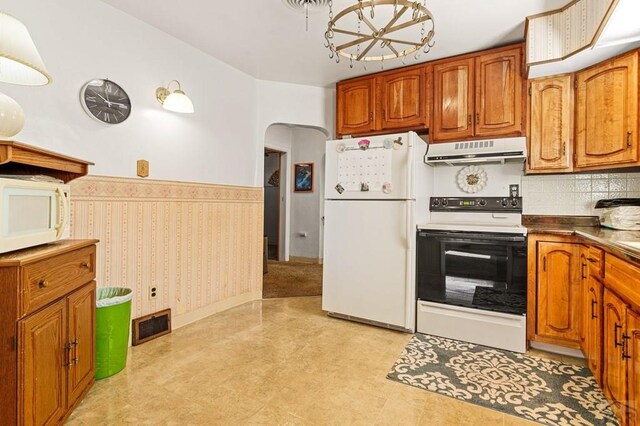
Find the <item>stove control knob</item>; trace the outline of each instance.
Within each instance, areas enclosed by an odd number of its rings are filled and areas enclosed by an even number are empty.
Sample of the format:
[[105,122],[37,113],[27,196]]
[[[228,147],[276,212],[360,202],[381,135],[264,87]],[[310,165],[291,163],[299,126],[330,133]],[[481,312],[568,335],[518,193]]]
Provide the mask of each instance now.
[[448,205],[448,201],[447,199],[443,199],[442,202],[442,206],[445,207]]
[[512,199],[511,202],[511,206],[516,207],[518,206],[518,200],[516,199]]
[[434,199],[432,203],[432,204],[434,207],[438,207],[440,205],[440,201],[438,199]]
[[484,206],[482,207],[486,206],[487,203],[486,200],[482,199],[481,200],[480,199],[478,203],[480,206]]
[[501,204],[503,207],[507,207],[508,204],[507,199],[503,199],[501,202]]

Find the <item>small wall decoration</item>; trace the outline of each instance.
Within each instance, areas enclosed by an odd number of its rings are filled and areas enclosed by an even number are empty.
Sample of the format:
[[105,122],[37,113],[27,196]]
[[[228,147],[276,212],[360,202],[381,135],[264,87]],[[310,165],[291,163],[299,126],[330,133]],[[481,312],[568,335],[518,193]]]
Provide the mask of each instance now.
[[313,163],[296,163],[294,166],[294,192],[313,192]]
[[482,190],[486,186],[487,180],[487,175],[483,167],[473,165],[472,166],[468,166],[461,169],[457,176],[457,183],[459,188],[463,191],[469,193],[476,193]]

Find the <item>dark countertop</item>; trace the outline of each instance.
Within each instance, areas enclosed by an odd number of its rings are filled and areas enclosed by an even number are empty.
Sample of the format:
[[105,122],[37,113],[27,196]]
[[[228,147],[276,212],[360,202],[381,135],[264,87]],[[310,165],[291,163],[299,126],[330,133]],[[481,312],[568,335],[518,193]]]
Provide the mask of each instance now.
[[599,222],[596,217],[589,217],[585,216],[579,217],[539,216],[523,216],[523,225],[527,227],[528,234],[542,234],[563,235],[567,236],[576,235],[596,244],[605,247],[614,254],[640,264],[640,245],[638,248],[628,245],[622,243],[624,242],[634,242],[640,244],[640,231],[631,231],[615,230],[598,226]]

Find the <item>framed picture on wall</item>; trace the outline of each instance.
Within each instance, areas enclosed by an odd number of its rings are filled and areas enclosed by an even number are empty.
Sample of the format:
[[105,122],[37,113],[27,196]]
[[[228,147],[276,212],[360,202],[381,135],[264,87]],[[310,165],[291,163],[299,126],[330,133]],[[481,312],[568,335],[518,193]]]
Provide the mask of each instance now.
[[296,163],[294,166],[294,192],[313,192],[313,163]]

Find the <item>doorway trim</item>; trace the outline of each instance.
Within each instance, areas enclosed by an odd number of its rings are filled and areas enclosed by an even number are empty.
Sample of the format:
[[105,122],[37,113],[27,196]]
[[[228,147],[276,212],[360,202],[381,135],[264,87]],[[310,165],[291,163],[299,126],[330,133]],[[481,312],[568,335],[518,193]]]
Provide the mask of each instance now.
[[[278,158],[278,169],[277,169],[279,176],[278,191],[278,200],[276,205],[277,217],[277,237],[276,246],[277,250],[276,257],[276,261],[281,261],[283,258],[283,252],[281,248],[283,240],[283,234],[282,230],[283,226],[282,220],[283,204],[282,194],[283,180],[283,172],[282,159],[284,152],[278,149],[269,148],[265,146],[264,151],[266,156],[269,154],[277,154]],[[269,257],[269,244],[267,244],[267,260]],[[266,202],[265,207],[264,215],[266,218]]]

